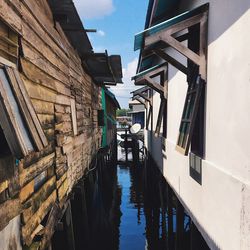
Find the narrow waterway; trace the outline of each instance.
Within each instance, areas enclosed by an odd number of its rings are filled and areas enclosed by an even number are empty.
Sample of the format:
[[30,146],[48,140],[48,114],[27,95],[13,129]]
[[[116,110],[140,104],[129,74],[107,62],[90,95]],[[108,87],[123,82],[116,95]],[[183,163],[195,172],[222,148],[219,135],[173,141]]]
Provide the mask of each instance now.
[[65,222],[68,226],[61,231],[57,231],[54,237],[53,244],[53,249],[64,250],[164,250],[205,250],[209,249],[201,235],[181,204],[159,170],[154,164],[152,160],[148,159],[144,162],[136,165],[129,163],[122,162],[124,155],[119,152],[119,160],[120,164],[116,165],[100,160],[98,161],[98,166],[88,173],[87,177],[80,182],[71,201],[72,221],[70,222],[70,215],[65,217]]
[[[147,233],[150,230],[146,222],[146,214],[147,209],[144,205],[143,174],[143,170],[142,166],[137,168],[132,166],[131,167],[123,166],[118,166],[117,174],[118,178],[118,184],[122,190],[121,205],[120,207],[122,216],[121,217],[120,230],[119,245],[119,249],[123,250],[128,249],[134,250],[141,249],[147,249],[148,244]],[[155,235],[154,242],[154,249],[162,249],[158,247],[160,239],[159,231],[160,221],[157,221],[157,225],[156,228],[152,228],[151,236]],[[156,214],[157,220],[159,220],[159,208],[156,204],[154,213]],[[151,205],[154,206],[153,202]]]

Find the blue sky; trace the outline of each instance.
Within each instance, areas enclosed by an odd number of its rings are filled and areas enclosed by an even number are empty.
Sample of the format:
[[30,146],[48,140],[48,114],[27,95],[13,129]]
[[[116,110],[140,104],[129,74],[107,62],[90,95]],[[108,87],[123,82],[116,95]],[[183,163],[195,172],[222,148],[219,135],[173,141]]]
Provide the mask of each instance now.
[[112,87],[112,91],[116,96],[122,107],[127,108],[130,94],[135,88],[130,79],[135,73],[138,60],[138,52],[134,52],[133,49],[134,35],[143,30],[144,26],[148,2],[147,0],[74,0],[79,13],[82,19],[85,28],[93,28],[98,30],[98,33],[89,33],[89,37],[95,52],[103,52],[107,49],[109,55],[118,54],[122,56],[122,61],[124,80],[124,85],[117,85],[117,87]]

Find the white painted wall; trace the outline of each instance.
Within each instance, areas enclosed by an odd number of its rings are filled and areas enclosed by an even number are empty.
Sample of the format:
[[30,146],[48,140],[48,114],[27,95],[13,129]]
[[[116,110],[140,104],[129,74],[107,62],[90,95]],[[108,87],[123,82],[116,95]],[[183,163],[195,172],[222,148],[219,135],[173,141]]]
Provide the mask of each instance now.
[[[164,175],[190,214],[212,249],[222,249],[229,250],[250,249],[250,117],[250,0],[210,0],[208,43],[208,64],[206,122],[206,134],[205,157],[202,169],[202,186],[190,177],[188,157],[182,155],[175,150],[180,122],[187,88],[186,77],[171,66],[169,67],[168,107],[167,159],[164,159],[163,168]],[[152,137],[150,151],[160,168],[159,158],[160,146]],[[184,0],[182,7],[184,11],[207,2],[202,0]],[[153,102],[155,107],[160,101],[158,96],[154,95]],[[146,143],[150,146],[150,140]]]
[[0,232],[0,249],[3,250],[22,250],[22,248],[20,242],[20,217],[18,216],[9,222],[9,223],[5,228],[5,229]]

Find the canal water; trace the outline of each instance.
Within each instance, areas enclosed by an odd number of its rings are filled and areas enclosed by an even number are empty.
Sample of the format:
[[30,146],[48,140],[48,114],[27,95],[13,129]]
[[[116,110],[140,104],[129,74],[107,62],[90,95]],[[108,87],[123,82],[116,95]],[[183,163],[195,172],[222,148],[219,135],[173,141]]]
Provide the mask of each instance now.
[[165,179],[150,157],[140,163],[136,164],[124,161],[125,157],[120,148],[119,150],[118,165],[113,163],[110,157],[103,152],[95,159],[84,179],[82,179],[74,189],[73,193],[61,222],[57,227],[51,242],[52,250],[166,250],[205,250],[209,249],[206,243],[182,205]]
[[85,232],[82,231],[82,244],[75,249],[104,250],[163,250],[167,249],[172,250],[196,250],[209,249],[194,224],[189,217],[169,186],[168,186],[157,167],[149,159],[144,163],[137,165],[122,163],[120,158],[120,163],[116,166],[109,165],[104,168],[99,168],[98,171],[92,173],[85,181],[86,206],[88,221]]

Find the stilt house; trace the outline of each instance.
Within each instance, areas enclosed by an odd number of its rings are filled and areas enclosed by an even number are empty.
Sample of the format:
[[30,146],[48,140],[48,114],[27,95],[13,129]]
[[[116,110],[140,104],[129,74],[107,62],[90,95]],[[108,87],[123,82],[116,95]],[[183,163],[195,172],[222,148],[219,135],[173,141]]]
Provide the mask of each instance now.
[[[135,35],[135,50],[141,50],[137,74],[134,78],[136,85],[147,86],[134,93],[134,98],[138,98],[145,103],[147,116],[146,120],[145,137],[147,150],[162,172],[166,180],[173,190],[211,249],[250,249],[250,188],[249,184],[250,176],[250,150],[249,146],[250,102],[249,96],[250,92],[250,52],[249,48],[250,40],[249,30],[250,24],[250,1],[216,0],[205,1],[183,0],[150,0],[146,20],[145,30]],[[181,238],[183,226],[179,225],[177,234]],[[177,249],[185,249],[184,245]],[[194,244],[191,249],[196,249]]]
[[90,42],[72,0],[2,0],[0,4],[0,249],[46,249],[49,245],[55,230],[60,229],[60,221],[66,213],[70,220],[70,200],[73,196],[73,190],[76,185],[84,176],[95,154],[101,146],[102,138],[102,127],[98,126],[98,113],[102,108],[102,89],[107,85],[115,85],[122,82],[121,60],[119,56],[108,56],[107,52],[103,53],[94,53]]

